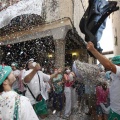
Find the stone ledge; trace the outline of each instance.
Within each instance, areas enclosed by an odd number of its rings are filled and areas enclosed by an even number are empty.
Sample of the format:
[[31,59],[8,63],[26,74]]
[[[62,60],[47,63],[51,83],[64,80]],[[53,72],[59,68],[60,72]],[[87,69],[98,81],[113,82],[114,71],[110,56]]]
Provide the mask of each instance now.
[[72,26],[69,19],[67,18],[65,18],[63,19],[49,23],[45,23],[45,24],[34,27],[32,29],[24,31],[13,33],[15,34],[9,34],[11,35],[7,36],[0,37],[0,41],[4,44],[11,44],[20,42],[27,41],[32,39],[41,38],[47,36],[53,36],[54,39],[64,39],[65,36],[67,31],[69,30],[67,29],[71,29]]

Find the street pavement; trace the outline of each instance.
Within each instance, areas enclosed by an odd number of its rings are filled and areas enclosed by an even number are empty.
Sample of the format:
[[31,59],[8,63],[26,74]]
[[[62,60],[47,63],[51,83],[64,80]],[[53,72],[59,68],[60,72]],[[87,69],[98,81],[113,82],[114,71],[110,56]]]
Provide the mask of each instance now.
[[[42,119],[42,120],[91,120],[90,116],[85,115],[84,111],[82,112],[79,109],[76,109],[75,111],[73,111],[69,118],[66,119],[63,119],[62,116],[61,117],[58,116],[61,114],[59,112],[56,112],[55,114],[52,113],[52,111],[49,110],[49,116],[46,118],[45,119]],[[41,120],[41,119],[40,120]]]
[[[69,120],[90,120],[89,117],[84,114],[72,114],[72,116],[71,114],[69,118],[66,119]],[[52,115],[48,118],[46,119],[51,120],[66,120],[59,117],[56,115]]]

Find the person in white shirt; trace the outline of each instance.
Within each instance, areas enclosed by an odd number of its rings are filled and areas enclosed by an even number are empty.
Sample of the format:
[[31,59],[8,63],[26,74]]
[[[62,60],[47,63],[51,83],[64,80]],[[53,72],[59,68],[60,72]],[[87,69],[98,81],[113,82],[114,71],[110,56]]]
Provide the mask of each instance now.
[[92,42],[88,42],[87,44],[87,48],[99,61],[106,69],[111,71],[111,78],[112,80],[110,88],[110,106],[109,119],[107,120],[116,120],[114,119],[119,120],[120,118],[120,55],[116,56],[112,58],[112,61],[109,60],[101,54],[95,49],[93,44]]
[[10,66],[4,66],[0,65],[0,120],[39,120],[29,100],[29,99],[23,96],[21,96],[14,91],[12,91],[12,85],[16,79],[14,75]]
[[15,74],[16,80],[13,84],[12,87],[13,91],[14,89],[17,93],[19,89],[19,80],[20,70],[17,69],[17,63],[15,62],[14,61],[11,65],[13,72],[14,76]]
[[[47,100],[48,95],[47,97],[46,92],[46,87],[45,82],[49,82],[48,81],[56,76],[57,73],[58,75],[61,71],[61,69],[58,69],[58,72],[54,74],[50,75],[48,75],[44,73],[41,71],[41,67],[39,63],[34,62],[34,59],[30,59],[27,64],[28,64],[29,71],[28,69],[25,73],[24,80],[24,85],[25,83],[28,87],[27,91],[26,92],[25,96],[29,98],[31,103],[33,106],[37,103],[39,102],[34,98],[37,98],[38,95],[41,94],[44,100]],[[46,113],[45,115],[43,114],[39,114],[41,115],[37,115],[41,117],[41,118],[45,118],[46,117]],[[32,91],[32,95],[31,93]]]
[[23,81],[24,76],[26,69],[25,68],[25,64],[21,64],[23,65],[19,68],[20,70],[20,72],[18,85],[19,90],[18,88],[19,94],[25,95],[26,89],[24,86]]

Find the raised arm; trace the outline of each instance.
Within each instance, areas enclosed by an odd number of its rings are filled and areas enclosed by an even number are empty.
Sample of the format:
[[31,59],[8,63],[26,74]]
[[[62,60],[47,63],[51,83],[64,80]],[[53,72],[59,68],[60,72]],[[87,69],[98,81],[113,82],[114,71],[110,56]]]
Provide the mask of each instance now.
[[87,48],[96,58],[97,59],[98,59],[101,64],[107,69],[113,72],[114,73],[116,73],[116,66],[108,59],[97,51],[94,47],[93,43],[92,42],[88,42],[87,44]]
[[62,72],[62,68],[59,68],[56,73],[51,74],[50,77],[51,80],[57,75]]
[[31,72],[32,73],[29,73],[26,77],[25,75],[24,81],[25,83],[29,83],[37,72],[40,70],[40,65],[37,63],[36,65]]

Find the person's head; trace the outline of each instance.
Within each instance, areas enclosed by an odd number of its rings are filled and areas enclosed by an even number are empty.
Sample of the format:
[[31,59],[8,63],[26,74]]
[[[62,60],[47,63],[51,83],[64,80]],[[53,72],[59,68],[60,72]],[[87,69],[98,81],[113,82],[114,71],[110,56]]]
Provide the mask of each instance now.
[[33,67],[32,63],[34,62],[34,59],[32,58],[28,60],[26,64],[26,68],[28,69],[32,69]]
[[107,88],[107,82],[103,81],[105,82],[102,82],[102,87],[105,91]]
[[120,66],[120,55],[116,55],[118,56],[113,57],[111,61],[112,61],[113,64]]
[[54,73],[57,73],[58,71],[58,69],[56,68],[54,68]]
[[12,86],[12,85],[16,79],[14,75],[10,66],[4,66],[0,65],[0,92],[1,92],[5,91],[8,87],[11,88]]
[[65,73],[69,74],[71,71],[70,67],[66,67],[65,69]]
[[11,65],[13,71],[17,69],[18,64],[15,62],[14,61]]

